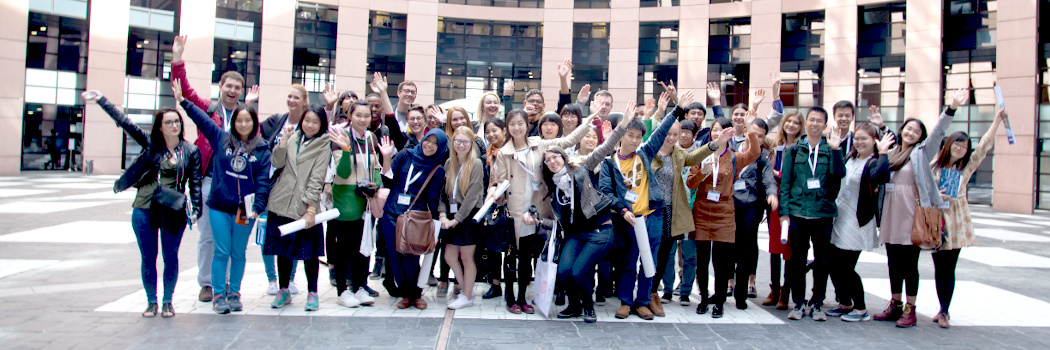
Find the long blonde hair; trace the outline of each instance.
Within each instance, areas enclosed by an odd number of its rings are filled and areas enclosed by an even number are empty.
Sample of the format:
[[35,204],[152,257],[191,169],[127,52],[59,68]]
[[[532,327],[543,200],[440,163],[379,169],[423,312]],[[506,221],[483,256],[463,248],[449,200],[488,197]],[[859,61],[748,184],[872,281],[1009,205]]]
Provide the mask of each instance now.
[[[476,120],[479,124],[483,124],[488,120],[482,120],[484,114],[483,109],[484,111],[484,102],[487,96],[492,96],[496,98],[497,103],[502,103],[499,95],[492,91],[486,91],[481,97],[478,103],[478,107],[474,116],[477,120]],[[498,113],[493,118],[499,118]]]
[[449,108],[446,112],[446,118],[445,133],[451,138],[456,130],[452,129],[452,121],[454,113],[461,113],[467,121],[467,126],[472,128],[471,117],[469,113],[463,108],[459,106],[454,106]]
[[[478,158],[476,147],[474,143],[476,136],[473,131],[469,126],[461,126],[455,130],[450,138],[449,147],[449,160],[450,162],[449,171],[460,171],[468,176],[459,176],[459,187],[461,195],[466,195],[469,184],[470,177],[474,164],[474,160]],[[460,164],[460,157],[454,146],[455,142],[455,135],[465,135],[472,141],[466,155],[468,160],[465,164]],[[450,172],[446,177],[446,183],[445,187],[447,196],[452,197],[455,186],[455,181],[457,176],[452,176]]]
[[784,131],[784,126],[789,118],[796,118],[800,126],[798,133],[794,138],[796,142],[801,137],[803,133],[803,129],[802,127],[804,124],[800,113],[796,111],[790,111],[785,114],[778,127],[778,130],[772,143],[774,148],[781,145],[788,146],[787,141],[788,136],[785,130]]

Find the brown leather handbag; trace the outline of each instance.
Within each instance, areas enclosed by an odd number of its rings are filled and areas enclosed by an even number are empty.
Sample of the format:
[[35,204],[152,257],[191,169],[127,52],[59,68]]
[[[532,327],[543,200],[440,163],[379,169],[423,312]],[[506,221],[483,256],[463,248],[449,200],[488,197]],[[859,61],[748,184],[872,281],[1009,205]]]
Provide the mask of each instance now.
[[430,211],[423,210],[423,211],[411,209],[426,188],[433,175],[439,167],[439,165],[431,171],[416,196],[412,201],[405,213],[398,216],[396,221],[395,242],[397,252],[408,255],[424,255],[435,251],[437,242],[434,232],[434,223],[432,215]]
[[916,197],[916,211],[914,215],[911,238],[913,245],[917,246],[923,249],[937,249],[943,244],[944,225],[943,210],[933,207],[922,207],[919,203],[918,195]]

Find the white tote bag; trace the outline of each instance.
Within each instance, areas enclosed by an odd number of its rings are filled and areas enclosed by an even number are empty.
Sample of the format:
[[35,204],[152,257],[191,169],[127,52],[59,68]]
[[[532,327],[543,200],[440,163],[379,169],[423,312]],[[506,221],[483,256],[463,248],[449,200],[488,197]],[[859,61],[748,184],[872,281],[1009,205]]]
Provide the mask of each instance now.
[[550,232],[547,244],[547,253],[545,259],[542,257],[536,262],[536,284],[534,287],[534,297],[533,304],[545,317],[549,317],[549,312],[554,296],[554,291],[557,274],[557,264],[552,262],[555,252],[555,237],[557,233],[557,222],[555,221]]

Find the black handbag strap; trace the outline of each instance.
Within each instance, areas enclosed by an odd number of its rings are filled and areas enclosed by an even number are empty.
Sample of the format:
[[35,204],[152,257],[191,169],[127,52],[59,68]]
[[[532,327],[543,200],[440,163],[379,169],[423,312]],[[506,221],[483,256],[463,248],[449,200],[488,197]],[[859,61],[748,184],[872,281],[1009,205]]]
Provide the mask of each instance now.
[[413,199],[408,208],[408,210],[412,210],[411,209],[414,205],[414,204],[418,199],[427,186],[433,175],[439,167],[440,168],[442,167],[440,166],[435,166],[428,175],[421,187],[417,193],[417,196]]

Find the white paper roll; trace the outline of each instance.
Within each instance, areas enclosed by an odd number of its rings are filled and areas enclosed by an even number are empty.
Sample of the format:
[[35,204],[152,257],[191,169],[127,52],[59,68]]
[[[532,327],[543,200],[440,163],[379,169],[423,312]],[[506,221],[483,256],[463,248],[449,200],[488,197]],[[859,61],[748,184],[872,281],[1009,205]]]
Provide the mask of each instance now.
[[[305,220],[300,219],[284,225],[278,226],[282,236],[297,232],[304,229],[306,225]],[[315,225],[323,223],[337,218],[340,214],[338,209],[332,209],[315,215]]]
[[[475,223],[480,222],[488,213],[494,203],[494,200],[486,200],[482,206],[473,218],[472,218]],[[497,198],[503,195],[504,192],[508,189],[510,185],[509,180],[505,180],[499,184],[495,190],[496,195],[492,198]]]
[[[417,278],[417,286],[422,289],[426,289],[428,287],[428,283],[431,273],[434,261],[434,253],[432,252],[424,255],[420,263],[420,271]],[[441,225],[439,220],[434,220],[434,235],[436,240],[439,234]]]
[[781,233],[780,238],[781,244],[788,244],[789,223],[788,219],[789,220],[786,216],[785,218],[781,218]]
[[643,271],[646,277],[650,278],[654,276],[656,271],[648,237],[645,216],[636,216],[635,219],[634,230],[639,251],[639,258],[642,263]]

